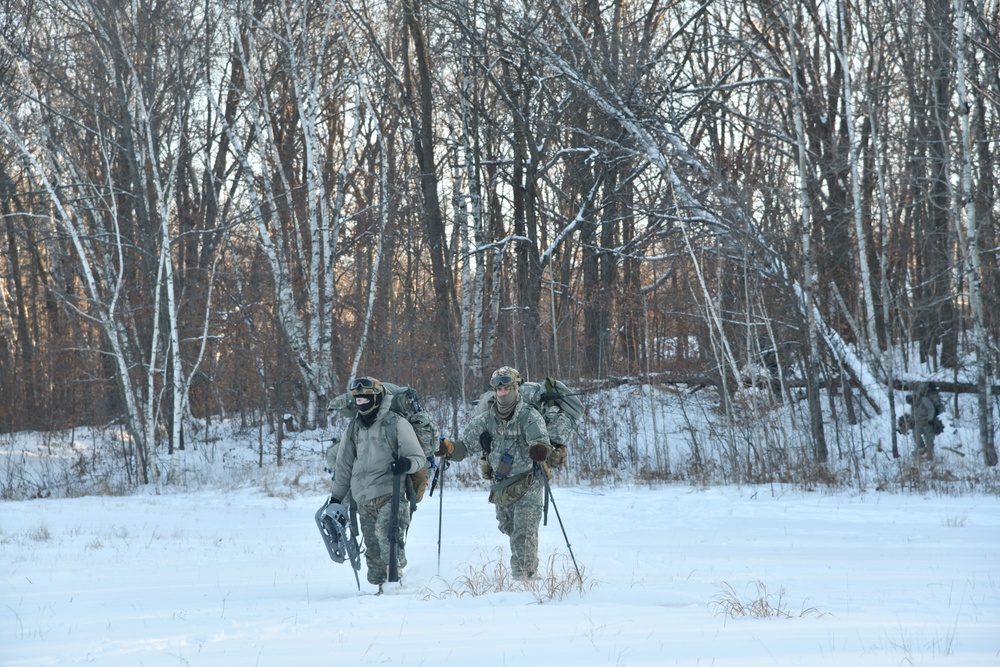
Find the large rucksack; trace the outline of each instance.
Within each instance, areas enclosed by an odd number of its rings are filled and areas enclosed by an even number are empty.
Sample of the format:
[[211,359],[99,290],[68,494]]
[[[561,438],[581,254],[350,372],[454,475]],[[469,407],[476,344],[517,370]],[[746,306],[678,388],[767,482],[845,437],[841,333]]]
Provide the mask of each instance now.
[[927,395],[930,399],[934,406],[934,414],[935,418],[941,415],[944,411],[944,405],[939,393],[935,390],[930,390]]
[[[416,390],[409,387],[383,382],[387,397],[391,396],[390,410],[397,415],[406,418],[415,431],[424,453],[428,457],[433,457],[438,445],[438,430],[431,419],[428,413],[424,411],[420,403]],[[357,407],[349,391],[335,397],[331,401],[327,412],[335,412],[349,419],[353,419],[357,414]]]
[[[578,394],[564,383],[548,376],[543,383],[531,382],[523,382],[518,390],[524,402],[538,411],[543,417],[552,446],[546,463],[551,467],[560,467],[567,457],[568,449],[576,435],[579,423],[584,413],[584,406]],[[476,406],[475,414],[483,413],[495,402],[495,393],[491,390],[482,395]]]
[[930,423],[930,426],[935,435],[940,435],[944,430],[944,425],[940,418],[944,411],[944,405],[938,391],[934,388],[928,386],[926,395],[930,400],[934,407],[934,416]]
[[[425,456],[432,463],[438,444],[438,429],[429,415],[421,406],[416,390],[409,387],[383,382],[387,398],[391,397],[390,412],[397,417],[405,418],[413,428]],[[332,398],[327,412],[336,413],[351,420],[348,428],[354,428],[354,418],[358,412],[353,397],[349,391]],[[407,476],[407,496],[413,509],[422,498],[427,485],[427,468]],[[395,427],[395,419],[384,419],[383,423],[385,427]],[[331,459],[331,451],[327,452],[327,459]],[[329,450],[333,450],[334,458],[336,445]]]

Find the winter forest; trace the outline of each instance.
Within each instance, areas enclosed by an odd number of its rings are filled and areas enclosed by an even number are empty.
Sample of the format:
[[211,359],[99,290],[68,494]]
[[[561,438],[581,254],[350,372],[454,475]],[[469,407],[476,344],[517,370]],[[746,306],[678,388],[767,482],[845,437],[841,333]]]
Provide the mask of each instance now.
[[[112,453],[136,485],[163,475],[156,462],[201,442],[210,426],[227,419],[261,441],[261,456],[281,463],[283,437],[328,428],[327,404],[358,374],[416,387],[448,434],[460,428],[494,368],[510,363],[532,381],[553,375],[587,394],[591,420],[582,444],[600,455],[592,473],[578,456],[576,473],[600,475],[623,462],[651,478],[741,481],[836,477],[880,453],[889,466],[912,448],[896,428],[908,390],[931,378],[943,391],[969,474],[995,475],[1000,298],[1000,13],[997,0],[768,0],[528,1],[433,0],[0,0],[0,433],[103,428],[117,440]],[[640,449],[607,422],[628,420],[593,397],[621,397],[632,391],[636,414],[654,410],[652,397],[697,397],[711,402],[712,448],[691,434],[685,450]]]

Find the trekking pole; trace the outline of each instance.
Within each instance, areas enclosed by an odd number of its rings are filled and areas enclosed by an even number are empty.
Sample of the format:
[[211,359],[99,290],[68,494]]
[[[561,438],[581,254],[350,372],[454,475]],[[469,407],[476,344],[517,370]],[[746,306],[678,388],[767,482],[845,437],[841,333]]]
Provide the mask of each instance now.
[[[436,481],[439,481],[440,486],[439,499],[439,515],[438,530],[437,553],[437,574],[440,575],[442,541],[443,507],[444,472],[449,464],[445,456],[442,456],[438,465],[438,472],[436,476]],[[431,492],[433,494],[433,486]]]
[[389,541],[389,546],[388,581],[394,583],[399,581],[398,558],[399,528],[399,510],[401,490],[401,474],[394,474],[391,504],[391,514],[388,537]]
[[360,560],[361,548],[358,542],[358,536],[360,532],[358,525],[357,509],[353,499],[350,503],[349,515],[350,514],[349,522],[350,533],[348,552],[351,557],[351,563],[359,593],[360,591],[360,581],[358,573],[361,565]]
[[547,472],[542,467],[537,461],[534,464],[536,472],[540,472],[545,485],[545,489],[556,515],[569,552],[578,576],[580,582],[581,592],[583,587],[583,580],[573,552],[560,515],[553,495],[552,495]]
[[[550,501],[550,488],[547,483],[544,490],[543,507],[543,525],[547,527],[548,513],[548,509]],[[551,470],[546,462],[540,462],[539,465],[546,479],[546,481],[551,478]]]
[[544,494],[543,507],[543,525],[547,527],[548,509],[550,498],[550,494],[548,485],[547,483]]
[[434,469],[434,475],[430,485],[429,496],[433,497],[434,492],[439,483],[443,467],[446,461],[443,455],[441,458],[441,463],[437,465],[432,465],[432,469]]

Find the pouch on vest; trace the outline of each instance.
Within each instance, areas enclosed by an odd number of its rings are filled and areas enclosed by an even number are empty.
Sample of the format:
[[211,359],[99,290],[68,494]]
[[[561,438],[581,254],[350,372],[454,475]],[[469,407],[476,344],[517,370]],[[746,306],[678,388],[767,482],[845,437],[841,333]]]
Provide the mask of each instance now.
[[512,467],[513,459],[509,453],[503,453],[500,462],[494,474],[494,480],[497,482],[501,482],[507,478]]
[[490,503],[501,507],[512,504],[523,497],[530,488],[536,476],[532,470],[521,475],[513,477],[509,477],[502,481],[494,484],[491,488],[488,500]]

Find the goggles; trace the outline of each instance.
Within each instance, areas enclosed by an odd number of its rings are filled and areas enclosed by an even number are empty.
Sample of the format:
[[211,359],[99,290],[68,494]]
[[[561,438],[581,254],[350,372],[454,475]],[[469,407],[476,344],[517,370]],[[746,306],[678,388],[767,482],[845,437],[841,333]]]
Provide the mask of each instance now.
[[349,388],[352,395],[373,395],[381,392],[381,384],[376,380],[366,377],[361,377],[351,381]]
[[495,388],[501,386],[512,386],[515,382],[514,378],[504,375],[491,378],[490,383],[491,387]]

